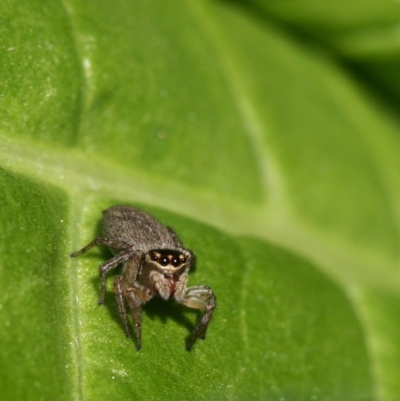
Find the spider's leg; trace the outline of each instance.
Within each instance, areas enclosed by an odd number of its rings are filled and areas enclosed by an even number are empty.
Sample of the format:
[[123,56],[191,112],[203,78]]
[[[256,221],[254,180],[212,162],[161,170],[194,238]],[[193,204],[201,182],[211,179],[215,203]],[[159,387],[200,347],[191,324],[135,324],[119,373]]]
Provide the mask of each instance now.
[[131,247],[128,243],[121,241],[113,239],[100,237],[97,237],[82,249],[72,253],[70,256],[72,257],[76,257],[81,255],[85,253],[95,246],[98,245],[105,246],[116,249],[125,249]]
[[138,289],[133,287],[126,290],[125,295],[127,301],[128,301],[131,311],[135,330],[136,338],[136,346],[137,350],[141,350],[141,329],[142,323],[141,306],[141,302],[138,296],[137,291],[141,291]]
[[204,286],[194,286],[186,289],[183,298],[177,301],[191,308],[199,309],[205,312],[201,318],[196,325],[193,331],[190,339],[187,344],[187,350],[190,350],[198,338],[204,340],[206,335],[207,328],[216,307],[216,297],[211,288]]
[[101,291],[99,301],[100,305],[104,303],[104,300],[106,288],[106,276],[107,272],[114,268],[118,265],[125,262],[137,252],[131,248],[128,248],[119,253],[112,258],[105,262],[99,267],[101,286]]
[[124,278],[120,275],[115,277],[114,282],[114,290],[116,297],[118,307],[118,311],[120,316],[123,323],[124,329],[127,337],[131,337],[131,333],[129,328],[127,319],[125,306],[123,294],[123,284]]

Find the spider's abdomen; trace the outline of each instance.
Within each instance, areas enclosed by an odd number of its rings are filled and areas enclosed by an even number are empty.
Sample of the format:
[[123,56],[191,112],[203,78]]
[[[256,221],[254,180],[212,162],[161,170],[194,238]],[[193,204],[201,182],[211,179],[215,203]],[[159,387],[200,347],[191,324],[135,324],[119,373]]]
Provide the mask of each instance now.
[[130,206],[117,205],[111,207],[104,212],[102,228],[104,237],[117,239],[130,244],[135,249],[147,252],[153,249],[181,249],[182,246],[179,241],[171,232],[168,228],[163,225],[156,219],[145,212]]

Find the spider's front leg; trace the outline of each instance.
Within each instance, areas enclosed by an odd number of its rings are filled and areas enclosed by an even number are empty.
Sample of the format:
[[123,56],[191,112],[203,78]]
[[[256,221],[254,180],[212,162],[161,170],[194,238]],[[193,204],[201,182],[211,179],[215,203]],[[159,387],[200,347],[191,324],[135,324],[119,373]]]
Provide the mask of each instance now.
[[130,287],[125,290],[124,295],[130,307],[135,330],[136,340],[136,346],[137,350],[141,349],[142,318],[141,311],[141,306],[144,301],[143,298],[143,292],[139,289],[134,287]]
[[131,310],[135,330],[136,340],[136,346],[138,350],[141,348],[141,326],[142,322],[141,311],[141,304],[147,301],[152,295],[144,293],[141,289],[137,287],[135,281],[141,265],[142,255],[136,252],[135,256],[127,261],[123,271],[123,275],[116,276],[114,280],[114,290],[117,302],[119,314],[123,323],[124,329],[127,337],[131,337],[131,333],[129,328],[125,306],[125,300],[127,301]]
[[206,335],[207,328],[216,307],[216,297],[214,293],[211,288],[204,286],[194,286],[186,289],[183,298],[177,301],[191,308],[199,309],[205,312],[201,319],[197,323],[192,333],[191,337],[186,346],[187,350],[190,350],[198,338],[204,340]]
[[118,311],[124,326],[125,333],[127,337],[131,337],[131,333],[128,324],[127,316],[125,307],[124,296],[124,280],[123,276],[116,276],[114,279],[114,290],[118,307]]
[[125,305],[125,300],[127,301],[131,309],[134,326],[135,327],[136,343],[137,350],[140,350],[141,346],[141,325],[142,321],[141,312],[141,303],[136,293],[137,289],[129,286],[124,277],[122,276],[116,276],[114,280],[114,289],[116,297],[118,307],[118,311],[122,321],[124,328],[125,333],[127,337],[131,337],[131,333],[128,324],[127,315]]

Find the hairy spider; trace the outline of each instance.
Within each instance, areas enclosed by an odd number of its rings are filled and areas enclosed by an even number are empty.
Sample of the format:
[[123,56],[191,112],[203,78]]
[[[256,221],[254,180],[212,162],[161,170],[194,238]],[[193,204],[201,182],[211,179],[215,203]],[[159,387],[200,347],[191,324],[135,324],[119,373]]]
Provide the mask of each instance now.
[[182,244],[172,229],[163,225],[153,217],[139,209],[128,206],[116,205],[104,211],[102,226],[103,237],[98,237],[82,249],[70,255],[76,257],[86,252],[96,245],[107,246],[115,256],[99,266],[101,286],[99,305],[103,304],[106,290],[106,273],[120,264],[124,265],[121,274],[114,278],[114,290],[118,306],[119,314],[122,320],[126,336],[130,337],[131,333],[128,325],[125,302],[129,305],[132,315],[136,337],[136,346],[139,351],[141,347],[141,305],[158,295],[165,300],[173,298],[178,302],[192,308],[204,311],[203,315],[196,325],[186,347],[189,351],[197,339],[204,339],[208,325],[216,306],[216,298],[211,288],[204,286],[187,287],[188,274],[193,257],[191,250],[183,248]]

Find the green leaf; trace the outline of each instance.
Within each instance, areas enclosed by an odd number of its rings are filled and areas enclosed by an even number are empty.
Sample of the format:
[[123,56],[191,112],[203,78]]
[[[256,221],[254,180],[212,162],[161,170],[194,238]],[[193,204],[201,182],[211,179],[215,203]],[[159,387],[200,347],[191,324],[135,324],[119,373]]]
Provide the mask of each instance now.
[[[2,89],[0,99],[0,323],[0,385],[3,400],[193,400],[359,400],[396,401],[400,390],[399,228],[400,214],[399,121],[381,105],[391,97],[382,85],[379,99],[372,94],[376,89],[338,61],[338,57],[358,57],[355,31],[366,50],[375,25],[394,22],[393,5],[373,2],[359,14],[354,10],[344,17],[341,1],[333,9],[323,2],[311,13],[308,3],[177,1],[145,0],[37,2],[7,0],[4,4],[0,35]],[[112,290],[113,273],[109,274],[105,306],[98,308],[99,284],[97,267],[111,256],[107,249],[97,248],[73,261],[68,256],[100,234],[101,210],[120,203],[141,207],[175,230],[186,246],[194,251],[197,260],[188,285],[206,284],[216,292],[218,305],[204,342],[198,341],[189,353],[184,344],[201,314],[175,303],[155,299],[143,306],[143,348],[137,352],[133,339],[125,337]],[[381,63],[376,76],[385,71],[385,61],[374,54]],[[357,59],[366,71],[373,64]],[[313,23],[304,28],[300,16]],[[371,45],[387,52],[377,40]],[[338,38],[342,27],[349,33]]]
[[[71,296],[65,284],[69,281],[66,269],[67,264],[66,251],[67,199],[59,189],[44,184],[39,185],[19,176],[0,170],[0,184],[2,189],[0,193],[1,212],[0,217],[0,244],[2,257],[0,274],[2,287],[0,309],[2,327],[0,331],[1,355],[0,369],[2,396],[5,400],[18,399],[50,399],[59,393],[59,399],[72,399],[71,384],[75,372],[71,347],[69,343],[70,331],[65,329],[65,322],[71,327],[70,310],[65,306],[71,304]],[[71,374],[65,375],[66,367]]]

